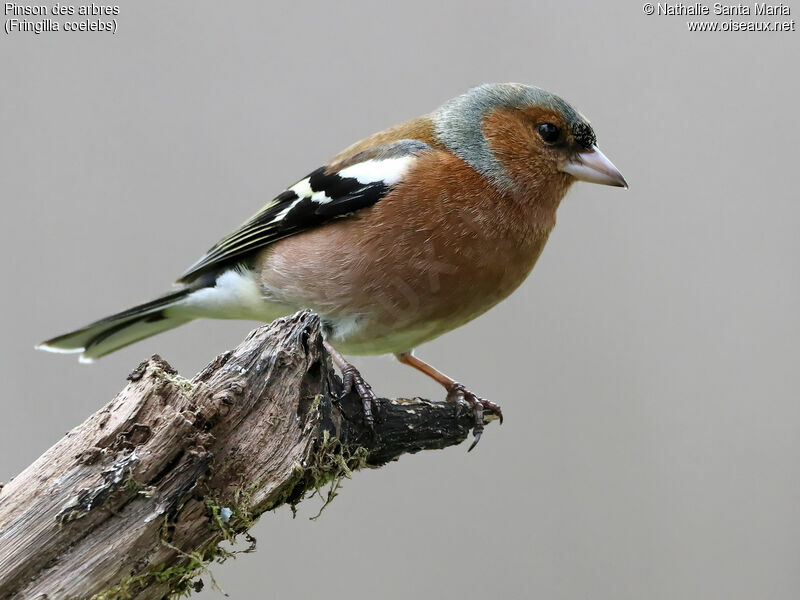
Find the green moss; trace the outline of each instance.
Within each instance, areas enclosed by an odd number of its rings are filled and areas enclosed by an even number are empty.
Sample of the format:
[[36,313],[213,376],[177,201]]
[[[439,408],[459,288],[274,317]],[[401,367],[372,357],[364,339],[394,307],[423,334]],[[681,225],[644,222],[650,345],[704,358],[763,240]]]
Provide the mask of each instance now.
[[310,407],[310,411],[317,411],[324,396],[321,394],[317,394],[314,398]]
[[206,564],[193,559],[187,561],[186,566],[152,567],[146,572],[135,576],[125,577],[116,585],[98,594],[92,596],[91,600],[128,600],[140,591],[153,583],[169,583],[171,591],[170,597],[179,597],[192,590],[192,582],[206,570]]
[[[314,490],[311,496],[318,495],[325,500],[318,513],[310,520],[316,520],[337,495],[342,486],[343,479],[350,479],[353,471],[358,470],[366,466],[366,460],[368,456],[368,450],[360,446],[351,451],[342,446],[341,442],[326,430],[318,448],[314,455],[314,461],[305,470],[305,476],[306,490]],[[322,490],[328,484],[327,491]]]
[[150,572],[145,574],[123,578],[119,584],[92,596],[90,600],[126,600],[132,598],[135,591],[144,588],[151,578]]
[[[258,488],[254,486],[237,488],[232,498],[225,499],[217,492],[211,492],[204,499],[211,527],[219,533],[218,539],[199,552],[185,553],[170,542],[171,523],[169,518],[165,518],[160,531],[161,543],[177,552],[179,556],[179,564],[152,566],[142,573],[124,578],[117,584],[94,596],[89,600],[128,600],[150,584],[167,584],[170,590],[169,598],[187,597],[194,589],[200,577],[206,575],[210,577],[213,585],[217,587],[208,568],[213,562],[223,562],[241,552],[248,552],[254,548],[255,540],[246,533],[254,524],[256,520],[253,496]],[[368,451],[361,446],[352,451],[344,448],[339,440],[326,431],[316,445],[309,466],[294,463],[290,479],[276,494],[266,511],[288,502],[292,508],[311,492],[310,497],[318,495],[323,499],[323,504],[318,513],[311,519],[317,519],[338,494],[344,479],[349,479],[354,471],[365,467]],[[250,548],[239,552],[226,550],[218,544],[223,541],[234,543],[239,534],[244,534],[250,542]],[[130,479],[124,483],[129,490],[147,494],[147,488],[140,489],[135,481]],[[227,519],[223,517],[223,509],[228,509],[232,512]],[[184,507],[179,505],[172,514],[178,514]]]
[[209,570],[209,565],[214,562],[223,562],[234,554],[214,544],[209,545],[205,550],[191,553],[184,553],[170,544],[166,544],[180,553],[182,559],[181,564],[167,566],[163,565],[151,566],[146,572],[133,576],[123,578],[118,584],[92,596],[90,600],[127,600],[134,597],[138,592],[152,584],[168,584],[170,591],[168,597],[173,598],[187,597],[195,588],[197,581],[202,575],[210,575],[213,584],[217,587]]
[[[224,539],[232,543],[236,541],[237,534],[248,530],[255,524],[256,518],[253,512],[252,501],[252,496],[257,486],[241,487],[235,491],[232,501],[222,501],[218,492],[213,492],[205,497],[205,503],[212,526],[221,532]],[[228,509],[230,513],[227,519],[223,518],[223,509]]]

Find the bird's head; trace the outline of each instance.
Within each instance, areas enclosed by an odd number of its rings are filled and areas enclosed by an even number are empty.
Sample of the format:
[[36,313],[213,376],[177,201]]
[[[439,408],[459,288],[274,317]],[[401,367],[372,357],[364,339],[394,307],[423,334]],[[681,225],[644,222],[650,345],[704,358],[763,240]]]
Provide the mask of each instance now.
[[619,171],[598,148],[595,133],[587,119],[560,97],[540,88],[519,84],[482,84],[449,101],[432,114],[436,137],[448,149],[502,189],[522,189],[535,191],[552,189],[565,191],[576,180],[627,188],[627,183]]

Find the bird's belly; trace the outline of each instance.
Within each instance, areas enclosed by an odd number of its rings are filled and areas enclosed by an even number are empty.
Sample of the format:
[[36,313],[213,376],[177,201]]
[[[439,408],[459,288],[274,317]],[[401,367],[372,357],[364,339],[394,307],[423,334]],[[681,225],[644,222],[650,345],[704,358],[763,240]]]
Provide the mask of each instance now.
[[388,327],[379,331],[373,326],[368,325],[353,328],[347,321],[343,323],[335,320],[328,320],[330,328],[328,338],[335,347],[345,354],[354,355],[370,355],[395,354],[408,351],[452,329],[452,327],[441,328],[440,324],[428,323],[398,327]]
[[277,243],[265,254],[257,267],[264,295],[270,302],[310,309],[320,314],[328,326],[330,339],[342,352],[352,354],[381,354],[407,351],[462,325],[482,314],[506,297],[522,283],[537,259],[546,238],[530,249],[509,244],[488,250],[485,246],[448,245],[446,239],[440,243],[419,244],[395,231],[395,243],[372,247],[345,239],[348,229],[344,221],[293,236]]

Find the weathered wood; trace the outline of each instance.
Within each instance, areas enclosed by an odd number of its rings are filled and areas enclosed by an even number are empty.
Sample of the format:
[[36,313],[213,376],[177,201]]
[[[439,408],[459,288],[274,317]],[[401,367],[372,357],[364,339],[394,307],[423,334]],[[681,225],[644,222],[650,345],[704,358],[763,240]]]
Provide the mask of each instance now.
[[323,346],[318,317],[305,311],[256,329],[234,350],[219,356],[189,382],[156,355],[130,373],[128,385],[116,398],[70,432],[17,477],[0,489],[0,599],[102,599],[119,598],[158,599],[180,591],[190,591],[211,561],[226,556],[218,543],[246,533],[260,514],[285,503],[296,504],[309,492],[333,484],[355,468],[380,466],[406,453],[455,445],[467,438],[472,422],[471,412],[448,403],[415,399],[378,399],[374,432],[364,427],[360,400],[351,395],[338,401],[341,386]]

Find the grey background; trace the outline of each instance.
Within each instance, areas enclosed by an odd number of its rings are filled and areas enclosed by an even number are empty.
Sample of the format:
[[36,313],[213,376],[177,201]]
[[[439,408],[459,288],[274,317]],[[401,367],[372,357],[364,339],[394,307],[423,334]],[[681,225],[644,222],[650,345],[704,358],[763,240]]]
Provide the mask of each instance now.
[[[234,598],[332,598],[788,599],[800,596],[800,404],[798,397],[800,204],[798,197],[798,33],[688,33],[683,17],[645,17],[640,3],[562,2],[357,3],[122,2],[118,34],[0,35],[0,157],[3,263],[0,479],[8,479],[122,388],[126,374],[143,358],[158,351],[187,376],[240,340],[253,323],[202,321],[126,349],[92,366],[34,351],[33,343],[160,293],[213,242],[260,207],[265,200],[355,139],[429,109],[484,80],[535,83],[560,93],[594,121],[601,147],[630,181],[630,191],[576,184],[559,211],[559,223],[532,277],[507,301],[480,319],[421,348],[420,355],[504,406],[507,423],[491,426],[477,452],[467,455],[463,447],[411,457],[380,471],[358,473],[316,523],[317,501],[304,502],[295,521],[286,508],[264,516],[255,529],[260,551],[213,569],[218,582]],[[356,360],[380,394],[442,396],[439,387],[388,357]],[[210,589],[199,598],[221,597]]]

